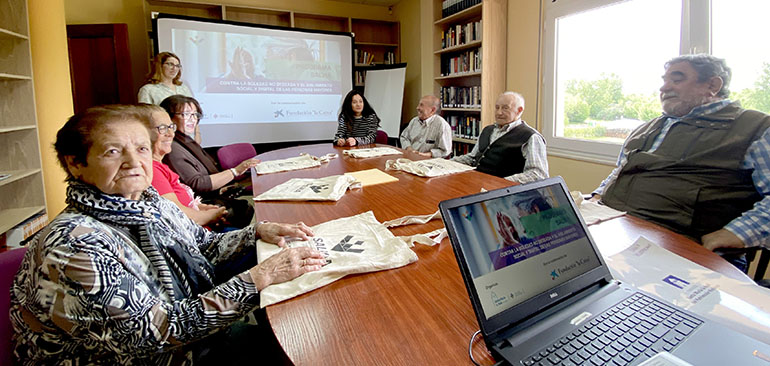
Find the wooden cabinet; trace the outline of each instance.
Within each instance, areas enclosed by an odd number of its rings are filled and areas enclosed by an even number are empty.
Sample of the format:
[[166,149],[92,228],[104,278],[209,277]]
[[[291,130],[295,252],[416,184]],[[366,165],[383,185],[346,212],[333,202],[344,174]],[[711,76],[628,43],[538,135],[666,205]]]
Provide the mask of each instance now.
[[28,21],[26,0],[5,0],[0,3],[0,176],[9,175],[0,181],[0,235],[29,218],[45,211],[45,195],[42,175],[33,84]]
[[494,123],[494,107],[497,96],[505,90],[506,74],[505,58],[506,54],[506,27],[507,0],[485,0],[445,17],[442,7],[443,0],[434,0],[434,91],[441,100],[443,117],[452,125],[454,135],[453,140],[454,155],[458,155],[470,152],[484,126]]
[[[220,4],[212,4],[167,0],[144,0],[146,26],[150,40],[152,39],[152,19],[159,13],[171,14],[213,19],[227,20],[248,23],[295,28],[354,33],[355,37],[354,64],[354,86],[358,89],[363,89],[366,70],[371,69],[383,64],[395,64],[400,62],[400,28],[398,22],[313,14],[284,10]],[[155,52],[150,41],[150,55]]]

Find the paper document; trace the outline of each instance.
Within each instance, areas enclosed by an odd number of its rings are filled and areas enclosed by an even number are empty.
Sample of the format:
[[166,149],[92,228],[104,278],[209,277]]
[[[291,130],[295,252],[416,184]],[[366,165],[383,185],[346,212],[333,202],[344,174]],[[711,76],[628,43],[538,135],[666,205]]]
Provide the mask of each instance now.
[[384,172],[379,169],[374,168],[374,169],[363,170],[354,172],[345,173],[345,175],[351,176],[361,183],[363,187],[384,183],[399,181],[397,180],[399,179]]
[[758,286],[751,281],[741,281],[733,279],[706,268],[671,252],[642,237],[632,245],[621,252],[605,258],[614,277],[619,280],[634,286],[699,315],[713,320],[770,345],[770,290]]

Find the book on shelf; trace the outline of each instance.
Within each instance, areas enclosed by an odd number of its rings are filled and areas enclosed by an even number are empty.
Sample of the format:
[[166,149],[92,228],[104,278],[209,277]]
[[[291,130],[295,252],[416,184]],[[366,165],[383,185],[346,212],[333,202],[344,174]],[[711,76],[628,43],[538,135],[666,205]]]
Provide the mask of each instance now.
[[354,85],[364,85],[365,83],[365,81],[366,71],[355,71],[355,76]]
[[453,143],[453,156],[458,156],[467,154],[471,152],[473,148],[473,145],[462,143]]
[[447,87],[441,87],[439,97],[442,108],[481,108],[481,87],[479,86],[464,87],[454,86],[449,86]]
[[482,0],[446,0],[442,2],[442,17],[447,17],[461,11],[478,4],[482,2]]
[[[354,49],[354,55],[355,65],[360,66],[367,66],[373,64],[375,56],[373,53],[364,50]],[[388,56],[386,53],[384,56],[385,58],[384,63],[391,63],[387,61]],[[394,60],[394,55],[393,58]]]
[[46,213],[41,213],[25,221],[11,229],[5,233],[6,245],[9,248],[16,248],[25,245],[27,240],[34,236],[36,233],[48,224],[48,217]]
[[441,76],[459,76],[463,74],[479,72],[481,71],[481,51],[479,48],[473,49],[454,54],[444,55],[441,56]]
[[442,49],[459,46],[465,44],[481,40],[482,29],[481,24],[481,20],[475,21],[465,24],[458,24],[447,28],[441,33],[442,41]]
[[450,125],[454,137],[462,138],[466,139],[477,140],[481,129],[481,122],[478,117],[474,116],[450,115],[445,118]]

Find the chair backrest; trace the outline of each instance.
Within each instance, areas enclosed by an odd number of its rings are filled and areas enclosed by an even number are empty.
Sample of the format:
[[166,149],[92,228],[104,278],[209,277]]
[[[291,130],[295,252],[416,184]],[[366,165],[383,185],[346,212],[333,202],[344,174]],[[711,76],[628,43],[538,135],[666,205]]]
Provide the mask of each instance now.
[[26,248],[19,248],[0,253],[0,365],[9,365],[13,364],[12,342],[11,341],[13,334],[9,316],[10,306],[10,289],[11,285],[26,251]]
[[388,144],[388,135],[385,131],[381,130],[377,130],[376,134],[376,138],[375,142],[379,144]]
[[226,170],[235,167],[243,161],[247,159],[255,157],[257,155],[254,147],[249,143],[236,143],[221,147],[217,152],[217,156],[221,167]]

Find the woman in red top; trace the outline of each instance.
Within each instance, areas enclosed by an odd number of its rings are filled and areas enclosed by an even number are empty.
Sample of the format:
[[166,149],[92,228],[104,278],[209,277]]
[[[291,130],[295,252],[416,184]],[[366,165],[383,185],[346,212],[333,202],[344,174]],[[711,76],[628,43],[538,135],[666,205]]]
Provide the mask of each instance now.
[[227,211],[224,207],[200,203],[200,198],[195,197],[192,189],[179,181],[179,176],[166,165],[161,162],[164,156],[171,151],[176,126],[163,108],[153,105],[145,105],[152,113],[152,123],[154,128],[151,134],[153,146],[153,172],[152,185],[161,196],[173,202],[191,219],[199,225],[209,225],[218,222]]

